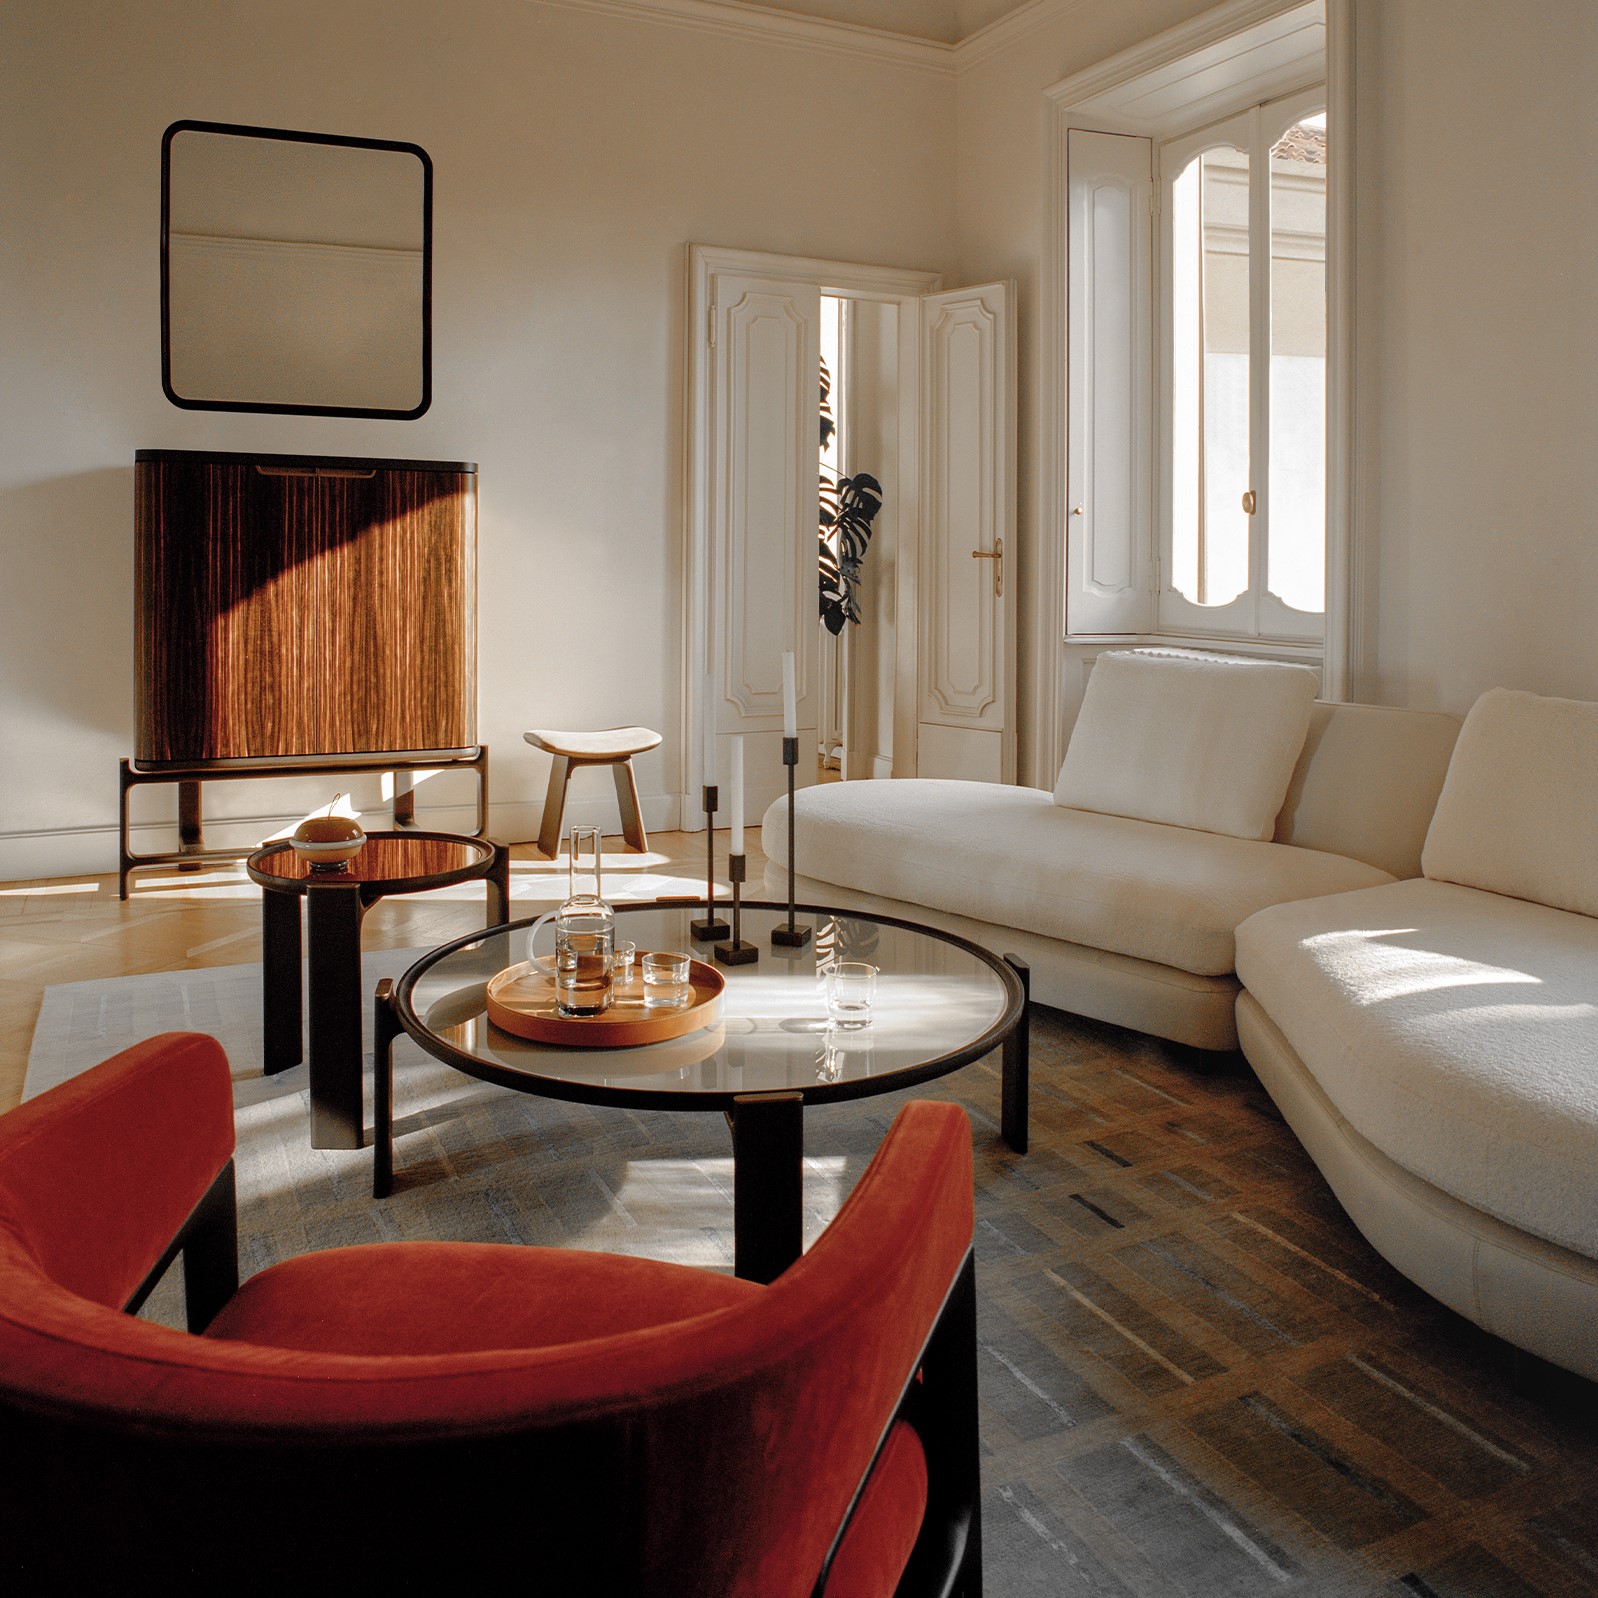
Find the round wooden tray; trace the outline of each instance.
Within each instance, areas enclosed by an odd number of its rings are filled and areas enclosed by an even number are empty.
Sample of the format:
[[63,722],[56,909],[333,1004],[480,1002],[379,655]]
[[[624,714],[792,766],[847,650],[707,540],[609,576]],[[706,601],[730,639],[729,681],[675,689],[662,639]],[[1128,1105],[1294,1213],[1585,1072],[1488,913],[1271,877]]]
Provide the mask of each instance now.
[[716,1024],[720,1019],[724,978],[714,966],[690,959],[691,1000],[685,1007],[648,1009],[644,1004],[641,963],[645,951],[637,952],[629,981],[614,988],[610,1008],[596,1017],[561,1016],[556,1008],[554,958],[548,955],[507,967],[490,979],[485,993],[488,1019],[502,1029],[522,1038],[579,1047],[618,1048],[633,1047],[675,1038]]

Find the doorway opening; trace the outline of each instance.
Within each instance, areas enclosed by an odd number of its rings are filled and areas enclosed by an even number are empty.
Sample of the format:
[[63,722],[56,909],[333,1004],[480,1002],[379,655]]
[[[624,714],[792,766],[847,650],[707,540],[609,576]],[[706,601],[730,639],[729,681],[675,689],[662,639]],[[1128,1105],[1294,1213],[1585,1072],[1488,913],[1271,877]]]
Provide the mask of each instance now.
[[[1014,780],[1014,585],[1004,563],[1014,558],[1014,289],[1005,283],[944,292],[935,274],[693,245],[689,253],[682,815],[695,814],[700,777],[743,763],[745,812],[758,816],[783,789],[784,654],[793,652],[800,759],[796,782],[922,775]],[[820,484],[823,473],[837,488],[830,514],[842,516],[846,480],[871,481],[870,530],[848,548],[854,584],[842,587],[844,539],[823,555]],[[820,439],[820,384],[824,349],[834,410],[832,440]]]
[[818,453],[818,605],[816,614],[818,693],[816,781],[892,776],[894,765],[894,699],[898,641],[896,565],[899,555],[902,498],[896,444],[884,422],[898,412],[898,306],[823,294],[820,299],[820,397]]

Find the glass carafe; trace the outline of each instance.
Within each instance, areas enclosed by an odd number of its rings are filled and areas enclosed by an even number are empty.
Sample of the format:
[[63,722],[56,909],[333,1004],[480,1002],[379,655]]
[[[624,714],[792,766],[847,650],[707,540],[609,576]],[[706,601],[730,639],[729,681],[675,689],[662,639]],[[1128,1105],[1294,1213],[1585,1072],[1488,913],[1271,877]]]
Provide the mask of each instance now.
[[[569,896],[556,913],[556,997],[559,1014],[576,1017],[600,1015],[611,1004],[615,939],[615,915],[603,898],[601,883],[601,834],[597,827],[574,827],[570,832]],[[585,854],[591,857],[586,869],[582,861]]]

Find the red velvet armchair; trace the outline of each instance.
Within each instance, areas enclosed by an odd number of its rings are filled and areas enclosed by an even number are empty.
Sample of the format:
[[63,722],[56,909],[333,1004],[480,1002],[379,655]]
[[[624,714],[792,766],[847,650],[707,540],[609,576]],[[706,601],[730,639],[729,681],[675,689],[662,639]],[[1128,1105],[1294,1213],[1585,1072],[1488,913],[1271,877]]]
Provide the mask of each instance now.
[[[769,1286],[656,1262],[576,1251],[449,1243],[375,1244],[298,1256],[237,1285],[230,1079],[220,1045],[195,1033],[155,1037],[0,1118],[0,1578],[14,1592],[99,1592],[154,1581],[168,1591],[263,1591],[488,1586],[551,1594],[779,1598],[980,1592],[970,1132],[958,1106],[909,1104],[834,1221],[810,1252]],[[190,1333],[127,1315],[180,1252],[184,1262]]]

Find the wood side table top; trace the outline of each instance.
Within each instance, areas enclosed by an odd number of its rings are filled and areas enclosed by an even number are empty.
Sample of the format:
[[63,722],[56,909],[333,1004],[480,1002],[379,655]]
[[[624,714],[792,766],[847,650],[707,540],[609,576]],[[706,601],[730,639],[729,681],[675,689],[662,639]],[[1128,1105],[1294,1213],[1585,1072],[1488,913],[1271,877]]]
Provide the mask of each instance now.
[[251,854],[246,863],[249,876],[264,889],[299,894],[321,886],[356,885],[368,890],[369,896],[424,891],[483,876],[495,859],[495,845],[482,840],[453,834],[414,832],[371,832],[357,855],[341,870],[318,869],[295,852],[287,841],[269,845]]

